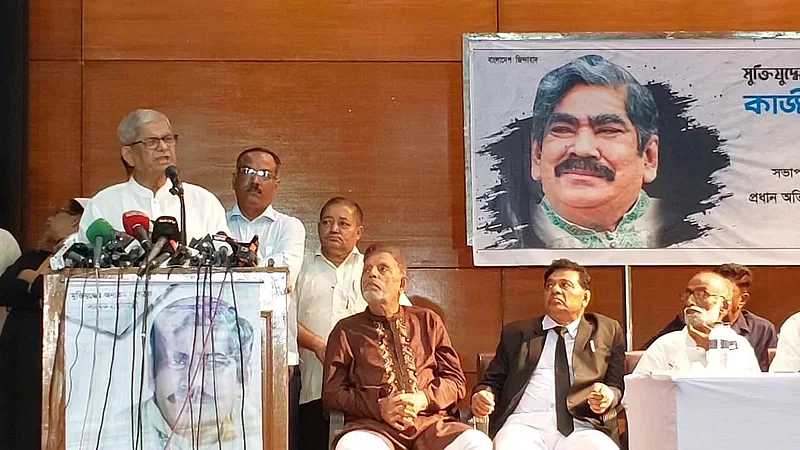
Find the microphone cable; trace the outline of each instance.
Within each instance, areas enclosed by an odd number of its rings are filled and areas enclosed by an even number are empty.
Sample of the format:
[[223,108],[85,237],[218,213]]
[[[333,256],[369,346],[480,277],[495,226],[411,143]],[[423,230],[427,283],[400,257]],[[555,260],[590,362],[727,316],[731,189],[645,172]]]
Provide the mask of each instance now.
[[[242,377],[242,381],[241,385],[242,391],[241,416],[243,440],[243,450],[247,450],[247,442],[245,416],[246,395],[244,381],[244,373],[243,350],[241,331],[239,319],[238,307],[235,292],[235,285],[233,282],[233,278],[231,276],[230,284],[237,332],[238,338],[240,372]],[[231,266],[229,264],[226,270],[226,275],[231,272]]]
[[95,308],[95,312],[94,335],[92,341],[92,346],[89,384],[88,394],[86,400],[86,407],[84,413],[84,418],[81,429],[80,442],[80,447],[83,447],[84,436],[86,432],[86,427],[89,421],[90,410],[92,397],[95,371],[97,360],[97,348],[98,336],[101,295],[100,289],[99,274],[100,267],[95,265],[94,272],[96,301]]
[[103,430],[104,422],[112,381],[118,334],[120,307],[120,302],[122,273],[120,270],[118,273],[115,307],[115,315],[114,338],[112,345],[111,358],[109,369],[108,379],[99,428],[97,436],[96,450],[100,449],[101,435]]
[[145,272],[145,285],[143,318],[141,338],[142,346],[142,361],[140,374],[138,398],[137,417],[138,421],[136,439],[134,448],[138,450],[139,438],[143,439],[142,410],[142,399],[145,371],[146,360],[145,356],[146,352],[147,332],[149,305],[149,294],[150,272],[149,270]]
[[[134,285],[133,308],[133,319],[131,325],[132,335],[131,339],[132,345],[132,350],[130,370],[130,404],[131,406],[130,421],[131,440],[132,450],[137,450],[135,442],[136,439],[134,407],[135,403],[135,375],[136,353],[136,349],[135,328],[137,320],[137,299],[139,282],[141,278],[137,277]],[[144,358],[141,363],[144,364]]]
[[[84,318],[85,296],[85,291],[88,280],[88,275],[89,271],[87,271],[84,278],[81,294],[81,304],[79,326],[75,338],[75,354],[74,359],[68,370],[67,376],[69,380],[66,404],[66,408],[69,406],[72,396],[73,391],[72,374],[73,370],[77,363],[79,350],[79,345],[78,340],[83,327]],[[66,310],[68,298],[66,295],[64,309]]]

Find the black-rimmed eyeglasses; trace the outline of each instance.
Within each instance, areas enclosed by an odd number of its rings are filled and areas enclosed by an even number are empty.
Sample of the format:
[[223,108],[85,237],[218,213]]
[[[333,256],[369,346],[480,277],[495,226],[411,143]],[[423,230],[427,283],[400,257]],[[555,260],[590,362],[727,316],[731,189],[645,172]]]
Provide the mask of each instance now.
[[154,150],[158,148],[161,141],[163,141],[166,146],[169,147],[176,145],[178,138],[178,134],[172,134],[161,137],[152,137],[136,141],[127,145],[132,146],[138,144],[142,144],[146,149],[150,150]]

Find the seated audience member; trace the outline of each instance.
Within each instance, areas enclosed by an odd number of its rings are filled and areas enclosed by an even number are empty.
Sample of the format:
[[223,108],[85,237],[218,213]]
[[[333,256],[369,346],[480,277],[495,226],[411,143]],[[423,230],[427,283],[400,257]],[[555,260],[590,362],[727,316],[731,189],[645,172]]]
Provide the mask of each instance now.
[[[320,248],[311,258],[305,258],[297,280],[295,292],[298,310],[298,343],[300,347],[300,366],[302,377],[302,389],[300,395],[300,421],[303,425],[303,432],[300,436],[300,449],[305,450],[327,449],[329,424],[324,414],[321,400],[323,367],[328,337],[339,320],[364,311],[368,306],[361,293],[360,281],[364,263],[363,255],[356,246],[363,232],[363,211],[355,201],[341,197],[335,197],[328,200],[322,208],[317,226]],[[405,294],[401,293],[400,306],[412,306]]]
[[0,306],[9,308],[8,318],[0,336],[0,450],[38,449],[41,445],[42,383],[42,371],[43,273],[49,270],[49,259],[67,237],[77,231],[79,222],[84,209],[85,199],[72,199],[48,218],[44,234],[35,249],[24,252],[5,272],[0,279]]
[[787,319],[780,328],[780,335],[775,356],[769,368],[770,372],[800,372],[800,313],[796,313]]
[[475,449],[492,449],[492,443],[486,435],[458,421],[447,413],[466,393],[466,381],[459,359],[441,319],[429,309],[400,306],[399,301],[407,283],[405,259],[397,248],[376,244],[365,251],[361,287],[368,306],[363,312],[340,320],[330,335],[325,356],[322,398],[325,409],[342,411],[347,419],[344,428],[336,437],[335,450],[423,449],[438,450]]
[[[683,371],[704,370],[708,367],[707,352],[709,345],[708,334],[714,326],[726,317],[734,290],[734,285],[730,280],[715,272],[704,271],[697,274],[690,279],[682,296],[685,305],[684,318],[686,325],[682,330],[670,332],[659,338],[647,349],[635,368],[634,373],[646,373],[663,370]],[[744,337],[731,333],[736,339],[736,346],[728,354],[727,371],[761,371],[752,347]]]
[[[750,299],[749,291],[753,278],[752,272],[745,266],[733,263],[729,263],[715,267],[712,272],[722,275],[734,284],[733,294],[729,311],[725,320],[730,323],[733,331],[747,339],[753,348],[762,371],[768,371],[769,361],[768,349],[776,347],[777,337],[775,326],[769,321],[744,308]],[[686,326],[683,311],[642,348],[646,350],[658,338],[670,332],[682,330]]]
[[494,449],[499,450],[509,449],[566,450],[618,449],[616,410],[624,391],[623,379],[625,343],[622,328],[617,321],[599,314],[584,312],[591,299],[591,279],[585,267],[566,259],[552,261],[544,276],[544,316],[509,324],[504,327],[495,356],[473,392],[470,408],[476,417],[490,416],[490,435],[494,437]]

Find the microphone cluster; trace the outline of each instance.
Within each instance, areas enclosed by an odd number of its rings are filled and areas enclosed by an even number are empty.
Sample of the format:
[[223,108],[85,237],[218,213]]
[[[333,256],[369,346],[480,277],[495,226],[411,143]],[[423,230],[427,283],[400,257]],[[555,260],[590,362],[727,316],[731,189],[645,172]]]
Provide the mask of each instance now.
[[242,243],[238,242],[221,231],[213,235],[208,234],[201,239],[192,239],[188,246],[180,243],[181,234],[177,220],[170,216],[162,216],[152,221],[141,211],[127,211],[122,218],[124,231],[115,230],[104,218],[97,219],[87,228],[86,235],[89,244],[78,242],[76,236],[71,236],[51,259],[51,269],[56,270],[67,268],[105,268],[116,267],[123,268],[138,267],[140,276],[157,267],[254,267],[258,265],[258,237],[254,236],[250,242]]

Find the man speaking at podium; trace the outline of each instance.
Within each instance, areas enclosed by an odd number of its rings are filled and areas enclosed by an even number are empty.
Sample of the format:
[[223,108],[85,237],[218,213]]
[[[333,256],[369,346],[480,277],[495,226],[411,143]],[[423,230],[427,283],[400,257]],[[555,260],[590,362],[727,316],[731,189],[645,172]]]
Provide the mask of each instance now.
[[[135,210],[143,212],[152,220],[160,216],[169,216],[180,218],[180,199],[169,192],[171,185],[167,183],[166,168],[177,163],[176,152],[178,137],[174,132],[168,118],[157,110],[137,109],[126,116],[119,125],[117,133],[120,144],[121,159],[129,176],[128,182],[111,186],[100,191],[92,199],[81,220],[79,235],[84,240],[87,228],[98,218],[106,219],[115,230],[123,230],[122,217],[125,212]],[[209,191],[199,186],[183,183],[186,211],[186,224],[179,223],[180,229],[186,231],[187,241],[220,231],[228,231],[224,208],[218,199]]]

